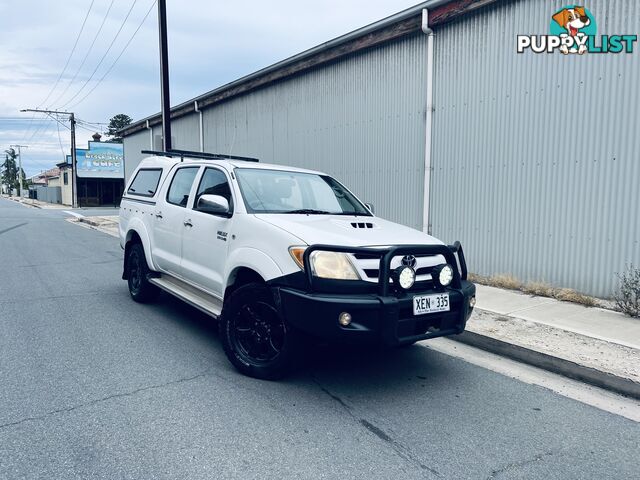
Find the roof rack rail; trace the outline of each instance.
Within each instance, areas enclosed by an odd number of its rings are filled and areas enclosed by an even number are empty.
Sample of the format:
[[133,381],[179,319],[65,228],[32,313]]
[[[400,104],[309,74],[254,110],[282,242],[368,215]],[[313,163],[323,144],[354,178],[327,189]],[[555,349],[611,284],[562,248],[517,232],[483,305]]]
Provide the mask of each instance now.
[[168,151],[142,150],[141,154],[147,154],[170,157],[179,157],[183,158],[185,157],[218,160],[228,159],[255,162],[259,162],[258,158],[231,155],[214,153],[199,152],[175,149],[172,149]]

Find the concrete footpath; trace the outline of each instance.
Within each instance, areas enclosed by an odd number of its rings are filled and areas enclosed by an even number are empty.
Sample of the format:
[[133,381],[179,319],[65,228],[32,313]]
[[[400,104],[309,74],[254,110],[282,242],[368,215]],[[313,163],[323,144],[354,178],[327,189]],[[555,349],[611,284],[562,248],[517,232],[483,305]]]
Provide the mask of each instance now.
[[478,285],[476,310],[467,324],[467,332],[452,339],[505,356],[631,397],[640,399],[640,319],[635,319],[618,312],[595,307],[589,307],[544,297],[533,296],[519,292]]

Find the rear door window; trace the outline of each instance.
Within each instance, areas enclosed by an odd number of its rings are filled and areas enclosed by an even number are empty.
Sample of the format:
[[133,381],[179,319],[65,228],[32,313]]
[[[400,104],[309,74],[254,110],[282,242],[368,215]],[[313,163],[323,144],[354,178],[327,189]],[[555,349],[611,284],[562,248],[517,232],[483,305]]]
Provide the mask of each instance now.
[[140,169],[126,192],[128,193],[140,196],[152,197],[155,195],[161,175],[163,169]]
[[172,204],[183,207],[187,206],[191,189],[196,175],[200,167],[187,167],[178,169],[174,175],[167,196],[167,201]]

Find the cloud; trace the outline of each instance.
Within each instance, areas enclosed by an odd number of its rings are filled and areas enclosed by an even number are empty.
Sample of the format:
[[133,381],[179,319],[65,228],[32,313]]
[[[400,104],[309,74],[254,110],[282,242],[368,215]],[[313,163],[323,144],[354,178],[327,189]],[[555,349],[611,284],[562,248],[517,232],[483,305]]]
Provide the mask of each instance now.
[[[271,64],[413,5],[415,0],[384,1],[380,0],[328,0],[321,2],[292,1],[262,2],[254,0],[238,2],[213,2],[202,0],[168,1],[169,52],[172,105],[177,104]],[[33,134],[40,123],[30,121],[32,115],[17,113],[22,108],[32,108],[41,104],[60,75],[90,4],[90,0],[69,0],[62,2],[22,1],[0,3],[0,14],[5,20],[0,41],[0,147],[3,151],[11,143],[23,142]],[[105,122],[116,113],[126,113],[136,119],[158,112],[160,103],[159,66],[156,11],[155,7],[125,53],[110,73],[94,92],[74,109],[78,118],[94,122]],[[96,0],[68,68],[45,106],[59,108],[80,89],[102,57],[134,0],[115,0],[101,33],[74,82],[70,83],[105,17],[110,1]],[[47,121],[33,140],[33,147],[25,151],[23,165],[29,175],[56,164],[62,158],[55,122]],[[140,22],[154,0],[138,0],[120,35],[92,80],[71,104],[83,97],[110,66]],[[78,147],[90,140],[91,132],[78,130]],[[23,114],[26,122],[11,125],[1,117],[16,117]],[[60,128],[63,148],[69,151],[68,130]],[[58,102],[52,102],[69,86]]]

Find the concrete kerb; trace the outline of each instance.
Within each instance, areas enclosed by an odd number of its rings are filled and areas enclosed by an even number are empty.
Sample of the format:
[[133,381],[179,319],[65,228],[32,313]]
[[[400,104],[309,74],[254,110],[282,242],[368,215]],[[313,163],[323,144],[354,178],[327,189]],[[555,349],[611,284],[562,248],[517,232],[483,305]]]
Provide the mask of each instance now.
[[543,369],[555,373],[630,397],[640,400],[640,384],[628,379],[592,368],[578,364],[574,362],[490,337],[469,331],[466,331],[460,335],[449,337],[453,340]]

